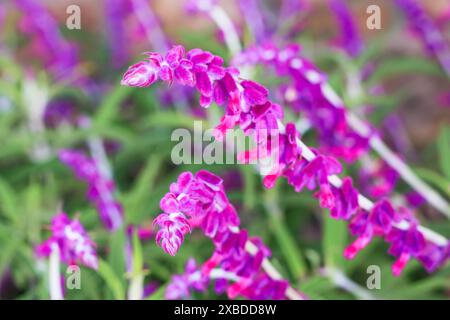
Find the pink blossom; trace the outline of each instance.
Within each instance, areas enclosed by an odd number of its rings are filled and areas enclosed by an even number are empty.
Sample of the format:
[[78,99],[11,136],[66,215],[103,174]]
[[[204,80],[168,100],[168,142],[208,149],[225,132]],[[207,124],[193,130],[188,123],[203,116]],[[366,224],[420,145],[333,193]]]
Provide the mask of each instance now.
[[79,263],[91,268],[96,269],[98,268],[98,260],[95,248],[95,244],[89,237],[81,224],[78,220],[73,220],[71,221],[65,213],[58,213],[52,220],[51,228],[52,236],[36,247],[36,253],[38,257],[48,257],[53,251],[55,246],[59,249],[60,259],[65,263],[69,265]]

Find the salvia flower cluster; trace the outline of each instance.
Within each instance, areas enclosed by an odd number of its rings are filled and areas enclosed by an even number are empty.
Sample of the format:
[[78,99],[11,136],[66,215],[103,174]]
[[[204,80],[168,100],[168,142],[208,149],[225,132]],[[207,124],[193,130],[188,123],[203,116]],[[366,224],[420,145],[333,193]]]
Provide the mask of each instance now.
[[384,161],[379,159],[375,159],[367,158],[363,163],[362,167],[359,171],[359,180],[365,193],[374,198],[379,198],[389,196],[394,189],[400,175]]
[[341,158],[347,161],[353,161],[357,159],[368,150],[368,138],[373,132],[366,137],[359,135],[349,126],[345,109],[341,100],[334,92],[328,84],[326,75],[316,68],[313,63],[301,56],[301,47],[294,43],[281,49],[270,42],[263,45],[250,47],[233,59],[233,64],[240,66],[262,64],[274,68],[278,76],[291,78],[292,82],[280,87],[284,102],[296,111],[303,111],[311,123],[318,132],[322,152]]
[[107,229],[111,231],[117,230],[123,223],[123,212],[121,204],[114,198],[115,186],[114,181],[105,177],[95,160],[91,159],[81,152],[76,150],[64,149],[59,152],[59,157],[60,161],[70,168],[74,172],[78,179],[82,180],[87,183],[88,186],[87,197],[95,206],[102,222]]
[[68,265],[77,264],[79,263],[93,269],[98,269],[98,260],[95,247],[96,247],[95,243],[89,237],[81,223],[77,219],[71,220],[69,218],[66,214],[62,212],[53,217],[50,229],[51,231],[51,236],[41,244],[36,247],[36,253],[38,257],[47,257],[51,255],[54,250],[59,250],[60,260]]
[[34,57],[37,57],[43,61],[55,78],[59,80],[74,77],[73,71],[78,62],[78,48],[72,43],[67,41],[60,33],[57,22],[39,2],[35,0],[15,0],[15,3],[23,15],[20,25],[21,30],[25,33],[30,35],[31,39],[30,48]]
[[[285,298],[285,294],[288,284],[285,280],[278,280],[265,277],[261,267],[263,260],[270,256],[270,250],[257,238],[250,238],[245,230],[239,230],[239,218],[234,208],[224,192],[222,179],[208,171],[202,170],[193,175],[189,172],[185,172],[180,175],[177,181],[170,186],[170,192],[165,195],[159,204],[164,212],[153,221],[160,228],[156,235],[156,241],[167,253],[174,255],[179,249],[184,240],[185,235],[195,227],[200,228],[207,237],[211,238],[215,248],[214,253],[198,273],[192,261],[188,263],[185,274],[174,277],[172,283],[167,292],[167,297],[172,298],[186,297],[190,289],[205,290],[212,274],[213,268],[219,267],[226,272],[235,275],[235,283],[228,285],[228,279],[218,277],[218,281],[222,288],[226,287],[227,294],[231,298],[241,295],[249,298],[280,299]],[[249,253],[246,248],[249,242],[257,248],[255,254]],[[266,290],[259,290],[262,285],[267,286]],[[260,282],[263,277],[266,281]]]
[[340,38],[338,39],[337,44],[344,49],[347,54],[352,57],[356,57],[363,52],[364,45],[360,35],[354,23],[352,15],[350,10],[344,0],[330,0],[330,7],[335,16],[337,22],[341,30],[340,34]]
[[397,5],[403,12],[408,20],[410,25],[422,40],[427,50],[435,56],[449,77],[450,75],[450,47],[443,36],[437,25],[420,4],[417,0],[394,0]]
[[241,278],[235,274],[219,268],[212,269],[206,277],[202,271],[202,266],[197,266],[195,260],[191,258],[186,264],[184,273],[180,275],[174,275],[166,290],[166,299],[183,299],[190,298],[193,291],[202,292],[206,291],[211,280],[215,280],[214,292],[219,295],[227,292],[230,298],[234,298],[237,293],[247,298],[256,300],[273,299],[284,299],[287,286],[287,281],[274,281],[265,273],[259,273],[254,280],[250,281],[249,280],[243,281],[244,287],[240,284],[236,286],[239,290],[227,290],[230,281],[240,283]]
[[[226,130],[239,125],[247,135],[253,135],[258,143],[258,130],[278,130],[278,150],[271,150],[267,143],[267,154],[276,153],[278,157],[278,164],[274,166],[272,172],[264,177],[264,186],[269,187],[273,186],[277,178],[283,176],[299,192],[305,187],[311,190],[317,190],[315,195],[319,200],[321,207],[330,209],[333,218],[350,220],[350,230],[358,239],[345,250],[345,257],[352,258],[377,235],[394,244],[399,242],[398,237],[404,239],[401,246],[397,245],[389,252],[398,258],[393,268],[394,274],[399,274],[410,258],[414,257],[423,263],[427,270],[432,271],[445,262],[449,256],[449,245],[447,240],[434,241],[427,239],[411,215],[395,210],[390,202],[384,199],[375,204],[361,207],[360,196],[349,178],[336,182],[336,175],[342,171],[339,162],[332,157],[323,154],[318,150],[312,150],[302,143],[294,124],[282,125],[283,114],[280,106],[268,100],[268,90],[258,83],[242,79],[237,68],[223,67],[223,59],[200,49],[193,49],[185,55],[183,46],[175,46],[164,56],[157,53],[147,53],[147,60],[130,67],[121,81],[125,85],[143,87],[149,86],[159,79],[170,83],[175,82],[197,88],[201,95],[200,104],[206,108],[213,102],[225,108],[225,113],[216,129],[216,138],[220,139],[226,134]],[[367,138],[363,138],[348,128],[341,102],[325,81],[325,76],[316,69],[309,61],[298,57],[299,48],[293,45],[280,52],[273,46],[269,46],[245,56],[258,61],[262,58],[276,66],[280,75],[294,74],[296,89],[292,101],[315,102],[309,106],[315,125],[322,128],[324,140],[330,139],[328,146],[334,148],[332,154],[339,154],[348,159],[354,159],[367,148]],[[174,208],[157,218],[157,224],[166,227],[157,238],[166,251],[173,254],[181,244],[185,234],[192,228],[187,217],[175,209],[183,198],[171,195],[163,199],[163,208]],[[206,234],[214,238],[217,231],[226,227],[208,223],[201,219],[199,223]],[[226,217],[220,216],[213,220],[225,219],[232,224],[236,222],[234,213]],[[300,98],[296,95],[299,91],[303,94]],[[185,175],[186,181],[193,179]],[[322,105],[316,101],[323,101]]]

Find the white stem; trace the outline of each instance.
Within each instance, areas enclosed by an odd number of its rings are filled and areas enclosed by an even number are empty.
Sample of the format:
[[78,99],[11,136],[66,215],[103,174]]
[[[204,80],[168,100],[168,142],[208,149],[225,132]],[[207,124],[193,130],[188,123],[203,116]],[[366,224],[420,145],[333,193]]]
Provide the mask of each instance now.
[[[271,263],[267,258],[265,258],[262,263],[262,267],[264,270],[272,279],[277,280],[283,280],[282,276],[278,271]],[[290,286],[286,289],[286,297],[287,297],[291,300],[305,300],[305,298],[294,289]],[[248,252],[253,255],[254,255],[258,252],[258,248],[251,242],[247,240],[245,248]]]
[[334,268],[325,268],[323,271],[325,275],[329,277],[334,284],[338,287],[352,294],[357,298],[361,300],[373,300],[375,299],[371,293],[367,290],[353,281],[344,274],[341,270]]
[[219,6],[216,5],[208,12],[210,16],[222,31],[225,41],[233,57],[234,56],[241,52],[242,48],[240,42],[239,37],[233,23],[223,9]]
[[28,126],[31,133],[37,137],[31,151],[31,158],[36,161],[43,161],[48,160],[51,155],[52,151],[48,143],[45,138],[38,136],[45,131],[45,126],[43,120],[44,113],[49,99],[49,94],[47,88],[43,86],[39,86],[37,81],[28,77],[24,83],[22,100],[28,117]]
[[157,20],[153,12],[150,8],[147,1],[141,0],[132,0],[133,11],[138,19],[140,24],[143,26],[145,34],[148,40],[152,45],[156,51],[163,52],[167,51],[169,49],[166,41],[166,37]]
[[[448,243],[446,238],[439,234],[431,230],[421,226],[418,226],[418,228],[428,240],[433,242],[441,246],[446,246]],[[297,143],[302,151],[302,155],[307,161],[311,161],[316,158],[316,155],[311,151],[307,145],[305,145],[301,139],[297,139]],[[361,208],[367,211],[371,211],[374,206],[373,202],[364,196],[358,193],[358,203]],[[328,175],[328,180],[333,187],[340,188],[342,185],[342,180],[336,175]],[[399,228],[405,230],[409,229],[410,224],[407,220],[403,220],[400,222],[393,225]],[[283,124],[280,120],[278,123],[280,131],[284,131],[285,129]]]
[[311,123],[307,118],[301,117],[295,124],[297,130],[301,136],[311,129]]
[[[370,145],[391,167],[397,171],[400,175],[409,185],[423,196],[428,202],[450,219],[450,206],[446,200],[438,193],[430,187],[424,182],[410,169],[408,165],[401,160],[395,153],[391,151],[383,141],[376,135],[374,135],[369,140]],[[355,114],[348,112],[347,119],[348,124],[359,134],[366,137],[370,135],[370,131],[366,124],[358,118]]]
[[[399,158],[377,135],[371,135],[370,128],[355,114],[350,111],[346,111],[347,117],[346,115],[347,122],[351,128],[357,132],[361,136],[369,138],[369,144],[389,166],[396,170],[403,179],[406,182],[414,189],[418,192],[433,206],[450,219],[450,204],[434,190],[430,187],[415,174],[406,163]],[[363,90],[361,84],[360,74],[354,68],[350,70],[347,80],[347,91],[350,99],[356,99],[362,96]],[[333,92],[332,96],[337,96],[329,85],[327,83],[324,89],[329,92]],[[343,105],[341,102],[337,105]]]
[[51,247],[52,251],[49,258],[49,282],[50,300],[63,300],[63,294],[61,286],[60,269],[60,255],[58,246],[54,243]]
[[[90,152],[92,156],[99,168],[101,174],[105,179],[113,180],[112,170],[101,138],[94,135],[88,137],[87,141]],[[114,205],[110,207],[112,208],[109,209],[112,226],[113,229],[120,227],[122,223],[122,218],[121,214]],[[99,194],[102,199],[105,203],[113,202],[110,190],[99,190]],[[80,126],[83,128],[89,128],[91,125],[91,120],[86,117],[81,121]],[[100,188],[104,186],[103,184],[99,184]]]
[[140,300],[142,299],[144,290],[143,291],[144,276],[142,275],[133,275],[130,281],[128,292],[128,299],[131,300]]
[[[271,263],[269,259],[265,258],[262,263],[262,268],[272,279],[277,280],[283,280],[283,277]],[[305,298],[289,285],[285,293],[286,297],[292,300],[305,300]],[[251,241],[247,241],[245,245],[246,251],[253,255],[257,255],[258,249]],[[230,231],[236,233],[240,231],[238,227],[229,227]],[[259,172],[258,168],[255,164],[254,168]],[[185,195],[180,194],[179,199]]]
[[[232,272],[228,271],[219,268],[215,268],[210,271],[209,276],[210,279],[225,279],[234,282],[239,282],[241,279],[241,277]],[[202,277],[202,272],[203,271],[199,270],[189,276],[189,282],[194,282],[199,281]]]

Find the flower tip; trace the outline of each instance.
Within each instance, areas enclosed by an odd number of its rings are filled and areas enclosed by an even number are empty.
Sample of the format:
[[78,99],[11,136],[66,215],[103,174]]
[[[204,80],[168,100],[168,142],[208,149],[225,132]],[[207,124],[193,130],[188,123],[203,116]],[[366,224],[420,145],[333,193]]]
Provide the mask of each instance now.
[[357,255],[358,251],[354,245],[350,245],[344,250],[344,254],[343,254],[346,259],[351,260]]

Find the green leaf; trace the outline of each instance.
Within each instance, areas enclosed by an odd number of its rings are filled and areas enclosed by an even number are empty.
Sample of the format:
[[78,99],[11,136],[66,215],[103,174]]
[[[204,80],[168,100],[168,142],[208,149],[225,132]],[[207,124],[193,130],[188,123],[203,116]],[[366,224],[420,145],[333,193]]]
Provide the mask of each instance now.
[[126,211],[128,212],[127,219],[132,223],[136,223],[140,222],[139,219],[142,216],[141,213],[144,209],[154,186],[155,181],[157,176],[160,171],[161,166],[163,161],[163,155],[159,154],[153,154],[148,160],[143,171],[139,175],[137,181],[130,192],[126,195],[125,200]]
[[378,64],[376,69],[366,84],[370,86],[374,84],[378,83],[387,78],[390,78],[398,75],[413,74],[419,73],[424,74],[435,76],[442,76],[442,72],[438,66],[435,63],[428,59],[420,57],[394,57],[385,59],[380,63]]
[[141,243],[138,236],[137,232],[134,232],[133,235],[133,275],[142,275],[143,269],[143,252]]
[[166,291],[167,284],[163,284],[165,285],[160,286],[157,291],[156,291],[148,297],[147,296],[146,300],[160,300],[164,299],[165,289]]
[[393,288],[383,293],[383,297],[389,299],[420,299],[427,298],[435,290],[448,288],[450,284],[449,279],[434,276],[411,284],[406,287],[402,286],[401,287]]
[[345,265],[344,263],[343,252],[347,244],[348,240],[348,233],[347,226],[345,221],[337,220],[330,217],[326,213],[323,220],[323,239],[322,243],[324,255],[325,265],[328,267],[337,267],[341,268]]
[[18,220],[17,207],[16,192],[12,189],[8,183],[1,179],[0,180],[0,213],[3,213],[5,217],[9,219],[13,222]]
[[174,111],[161,111],[151,115],[146,124],[151,127],[173,127],[180,128],[178,127],[189,128],[193,128],[194,124],[194,121],[201,122],[204,130],[208,129],[208,125],[206,121],[188,115],[180,112]]
[[429,183],[440,189],[443,193],[447,195],[447,197],[450,197],[450,182],[446,179],[437,173],[426,168],[413,168],[417,175],[424,180]]
[[125,280],[126,266],[125,255],[126,237],[124,227],[122,227],[114,232],[111,236],[110,243],[110,253],[108,258],[108,262],[112,270],[118,278],[124,288],[125,286]]
[[299,278],[303,277],[306,274],[307,270],[306,264],[298,246],[295,240],[289,232],[284,223],[280,209],[277,203],[277,194],[276,196],[277,189],[273,187],[273,189],[266,191],[264,202],[272,230],[282,252],[290,271],[294,277]]
[[99,261],[99,267],[98,271],[101,277],[102,277],[113,294],[113,295],[116,300],[124,300],[125,298],[125,292],[124,287],[121,280],[119,279],[117,275],[110,266],[106,262],[101,259]]
[[450,181],[450,126],[447,126],[442,128],[438,140],[438,154],[440,161],[441,170]]
[[101,126],[110,123],[117,113],[121,104],[132,92],[132,88],[127,86],[117,85],[103,100],[96,114],[95,119],[96,124]]

